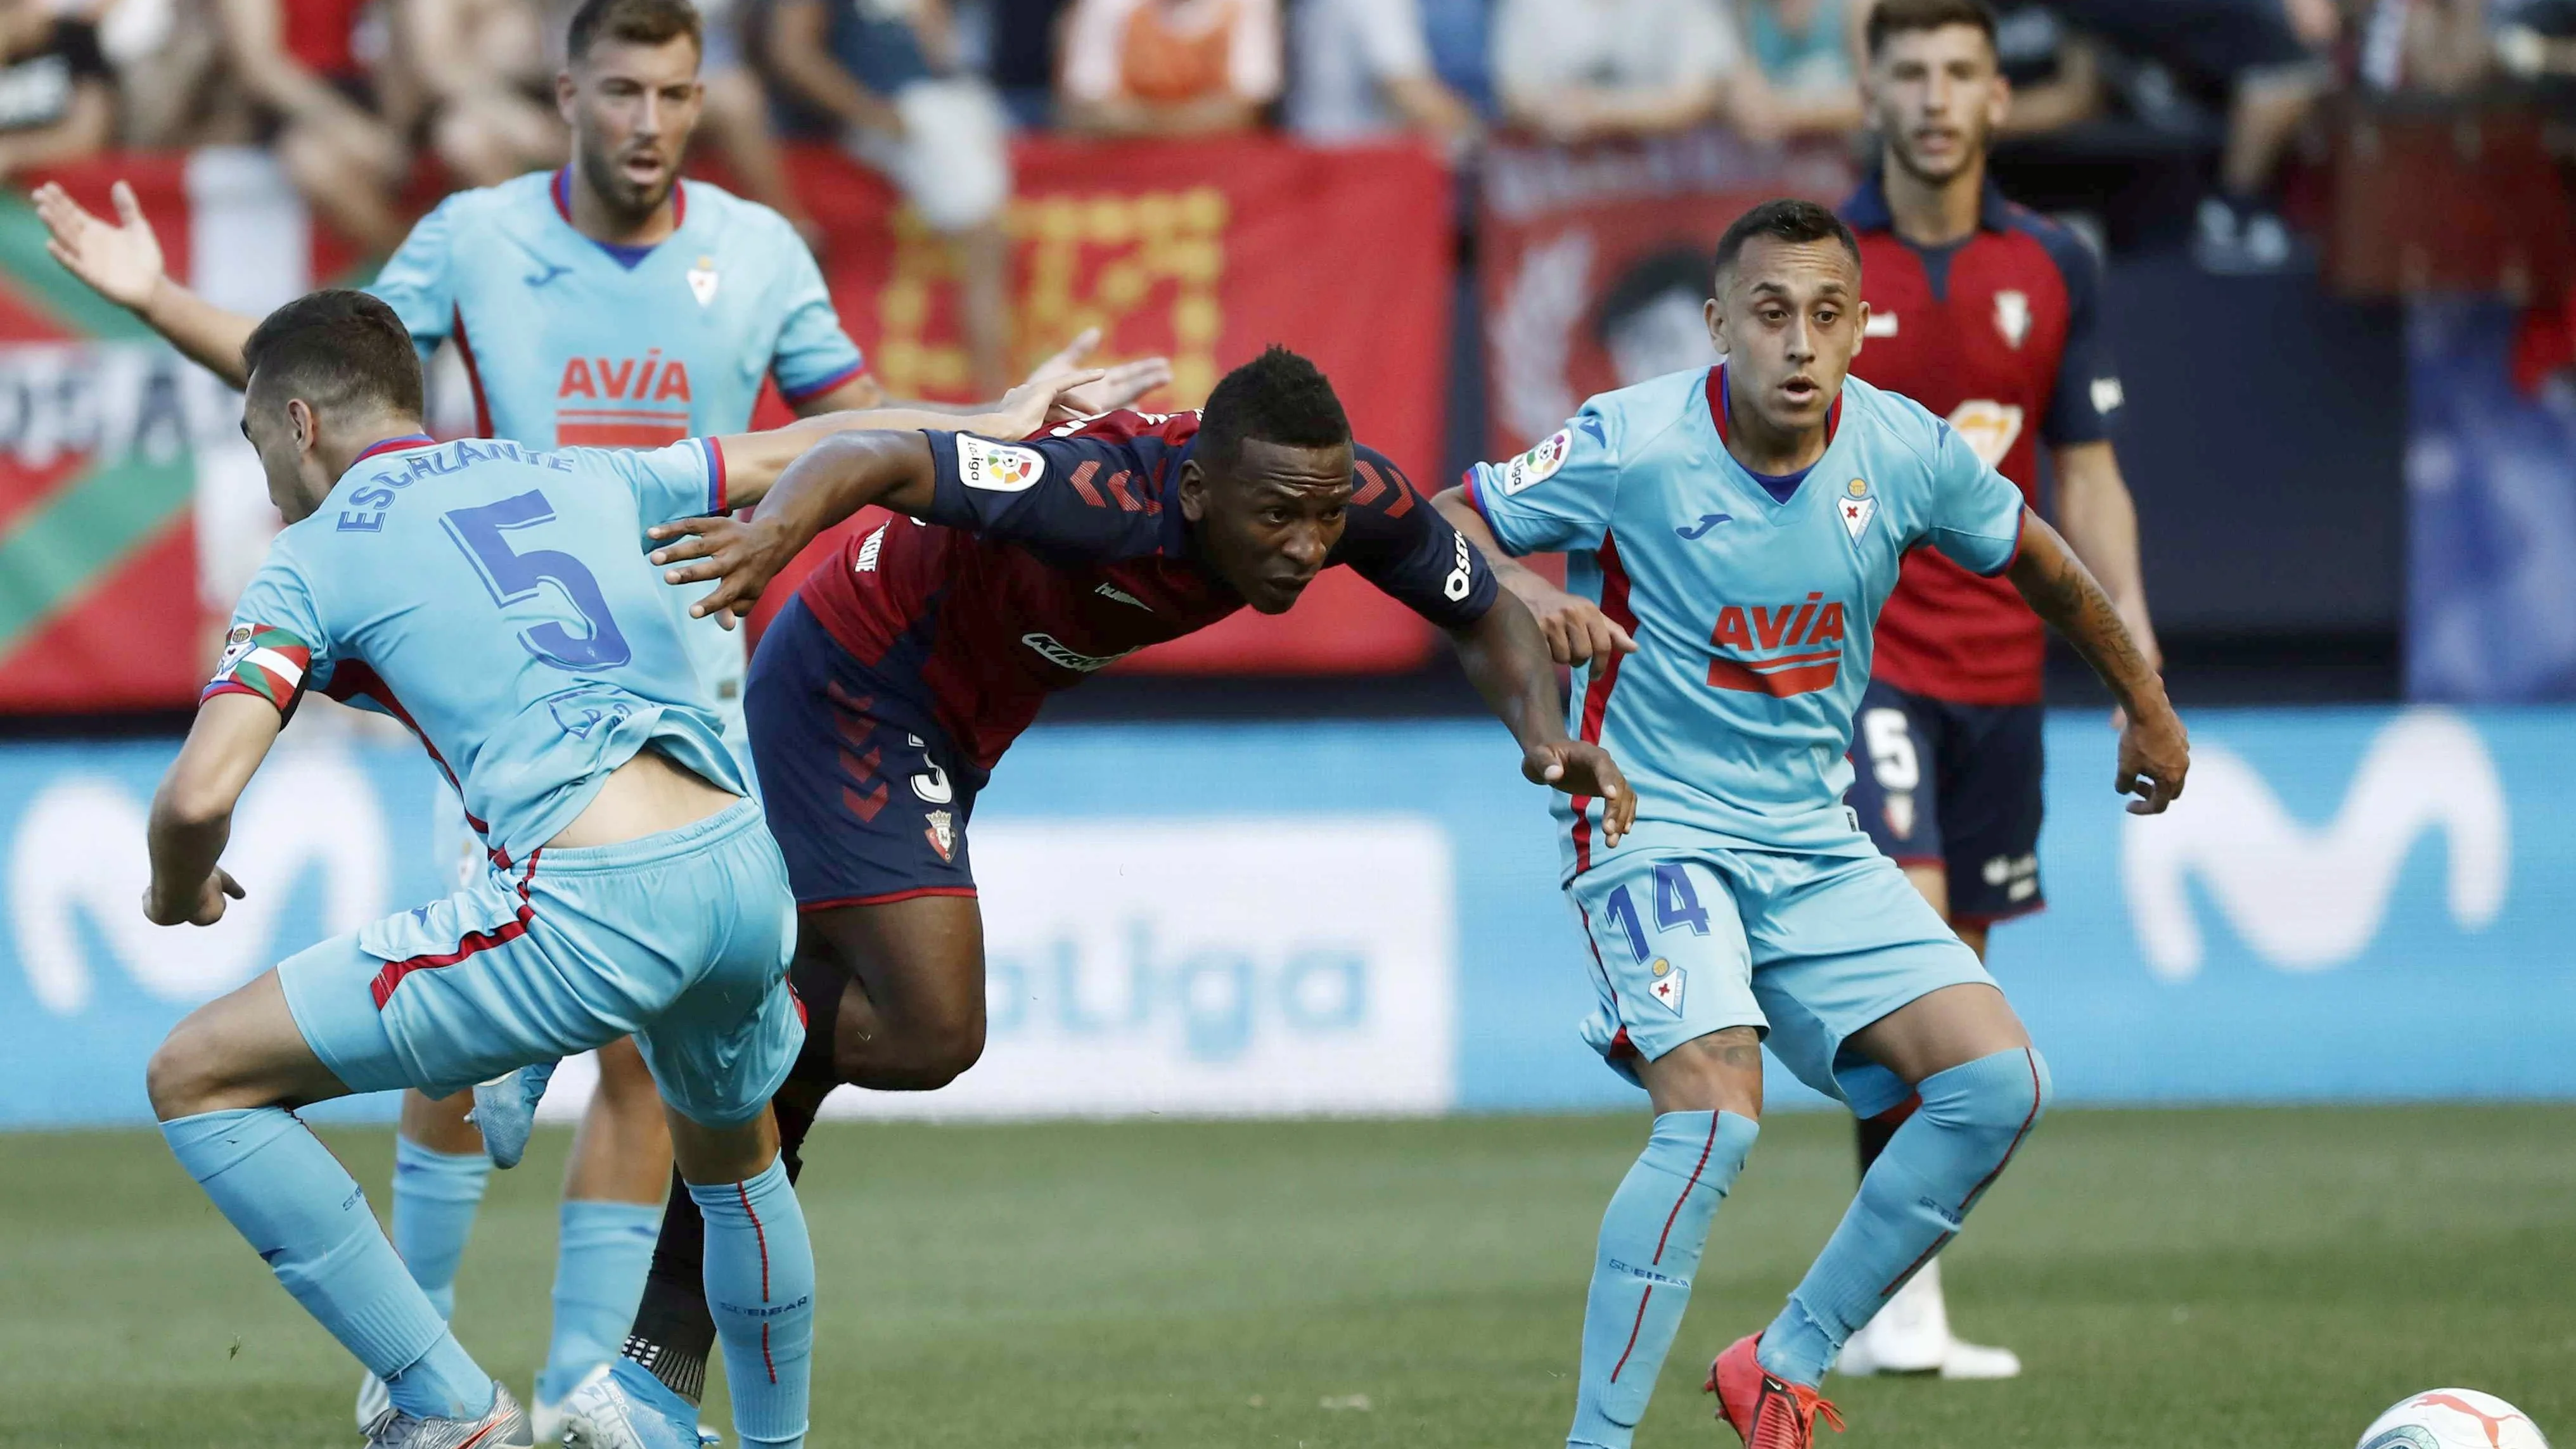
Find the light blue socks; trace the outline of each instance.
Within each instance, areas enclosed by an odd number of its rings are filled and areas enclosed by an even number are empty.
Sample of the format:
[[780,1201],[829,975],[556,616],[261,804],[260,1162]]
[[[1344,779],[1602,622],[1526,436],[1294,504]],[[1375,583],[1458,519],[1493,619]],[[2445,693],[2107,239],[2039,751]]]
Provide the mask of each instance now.
[[2044,1113],[2051,1093],[2048,1069],[2036,1050],[2024,1048],[1997,1053],[1926,1077],[1918,1086],[1921,1107],[1901,1127],[1866,1174],[1847,1214],[1780,1314],[1761,1337],[1757,1357],[1766,1370],[1793,1383],[1816,1387],[1848,1337],[1872,1318],[1888,1298],[1941,1250]]
[[1605,1449],[1628,1449],[1683,1315],[1714,1215],[1745,1163],[1759,1131],[1756,1121],[1730,1112],[1669,1112],[1656,1116],[1648,1144],[1612,1198],[1602,1223],[1586,1313],[1576,1413],[1568,1443]]
[[386,1381],[396,1407],[423,1417],[472,1418],[490,1410],[495,1384],[462,1349],[376,1223],[364,1195],[333,1155],[294,1116],[276,1107],[205,1112],[160,1124],[174,1155],[271,1269],[283,1287],[364,1365]]
[[800,1449],[807,1429],[815,1274],[806,1226],[782,1161],[774,1161],[766,1170],[745,1182],[687,1186],[704,1219],[704,1285],[724,1355],[737,1436],[755,1449]]
[[650,1266],[663,1209],[661,1203],[641,1204],[602,1200],[567,1200],[561,1204],[556,1277],[553,1290],[553,1332],[546,1363],[535,1384],[538,1399],[552,1404],[565,1398],[589,1372],[615,1358],[631,1327]]
[[397,1135],[392,1185],[390,1241],[443,1320],[453,1319],[456,1275],[492,1167],[485,1153],[445,1154]]

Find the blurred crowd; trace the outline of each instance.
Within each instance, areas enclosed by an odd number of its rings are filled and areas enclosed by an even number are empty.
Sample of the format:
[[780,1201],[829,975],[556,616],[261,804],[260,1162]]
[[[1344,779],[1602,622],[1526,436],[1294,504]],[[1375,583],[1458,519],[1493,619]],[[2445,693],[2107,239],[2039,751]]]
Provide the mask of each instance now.
[[[1721,125],[1758,140],[1855,138],[1860,128],[1856,43],[1869,0],[707,0],[705,135],[743,191],[801,220],[778,140],[831,137],[888,175],[936,229],[997,256],[1012,129],[1047,128],[1103,137],[1199,136],[1274,126],[1322,145],[1418,134],[1466,162],[1497,135],[1571,144]],[[406,225],[402,199],[431,162],[451,184],[480,185],[561,160],[567,141],[552,99],[565,15],[563,0],[0,0],[0,169],[14,174],[110,148],[268,145],[317,211],[366,252],[390,250]],[[2323,99],[2339,92],[2470,92],[2568,84],[2576,75],[2576,0],[1998,0],[2006,65],[2019,90],[2012,129],[2022,136],[2192,138],[2209,153],[2213,183],[2199,215],[2201,253],[2214,267],[2261,268],[2290,254],[2272,197],[2281,163]]]

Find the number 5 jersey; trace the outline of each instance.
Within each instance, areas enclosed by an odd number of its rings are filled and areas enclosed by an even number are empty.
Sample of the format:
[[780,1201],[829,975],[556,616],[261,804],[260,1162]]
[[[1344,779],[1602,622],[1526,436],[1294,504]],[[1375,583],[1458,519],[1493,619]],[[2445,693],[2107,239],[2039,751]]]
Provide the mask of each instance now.
[[654,523],[719,511],[724,464],[717,443],[697,438],[649,452],[591,449],[538,453],[508,442],[468,440],[444,444],[419,436],[387,440],[361,455],[312,515],[282,530],[236,608],[221,665],[202,696],[244,691],[290,712],[309,690],[393,716],[412,729],[459,792],[469,822],[488,847],[520,859],[568,826],[614,770],[648,745],[725,790],[750,794],[711,699],[695,673],[658,573],[645,561],[643,529]]

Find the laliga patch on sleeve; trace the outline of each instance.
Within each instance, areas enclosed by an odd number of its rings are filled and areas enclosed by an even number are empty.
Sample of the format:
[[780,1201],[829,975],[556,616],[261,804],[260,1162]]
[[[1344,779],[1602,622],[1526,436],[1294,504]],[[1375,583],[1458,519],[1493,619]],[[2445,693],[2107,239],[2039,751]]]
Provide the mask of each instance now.
[[961,432],[956,438],[959,476],[965,486],[999,492],[1020,492],[1040,481],[1045,471],[1045,457],[1033,449],[994,442]]
[[2090,386],[2090,399],[2097,413],[2107,415],[2123,406],[2125,399],[2122,383],[2116,376],[2095,379]]
[[1506,495],[1514,495],[1552,476],[1560,470],[1572,447],[1571,429],[1560,429],[1528,451],[1511,459],[1502,469],[1501,488]]

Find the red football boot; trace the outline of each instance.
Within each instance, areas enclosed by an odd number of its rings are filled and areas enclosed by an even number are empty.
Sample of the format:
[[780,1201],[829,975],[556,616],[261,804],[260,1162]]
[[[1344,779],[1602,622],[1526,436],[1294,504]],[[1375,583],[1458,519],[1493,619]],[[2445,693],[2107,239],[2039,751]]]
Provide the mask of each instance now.
[[1718,1415],[1738,1431],[1747,1449],[1813,1449],[1816,1418],[1821,1417],[1838,1433],[1845,1427],[1835,1408],[1814,1389],[1785,1381],[1763,1369],[1756,1357],[1759,1334],[1738,1340],[1714,1360],[1704,1390],[1718,1396]]

